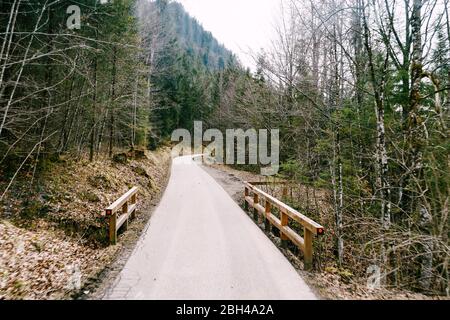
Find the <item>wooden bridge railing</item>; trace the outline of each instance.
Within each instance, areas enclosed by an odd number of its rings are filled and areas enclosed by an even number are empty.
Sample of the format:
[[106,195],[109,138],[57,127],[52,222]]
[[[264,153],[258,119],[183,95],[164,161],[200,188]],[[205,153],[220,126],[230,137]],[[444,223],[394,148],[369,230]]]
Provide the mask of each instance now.
[[[109,217],[109,236],[110,244],[117,244],[117,232],[120,228],[124,224],[128,225],[128,220],[130,217],[134,219],[137,206],[137,199],[138,187],[134,187],[123,195],[106,209],[106,216]],[[120,216],[117,215],[121,212]]]
[[[280,237],[282,241],[282,246],[286,248],[288,240],[292,241],[304,254],[304,261],[305,269],[311,269],[313,260],[313,236],[318,236],[323,235],[325,231],[324,227],[272,196],[255,186],[268,185],[285,184],[282,182],[259,182],[251,183],[245,182],[245,202],[246,210],[249,210],[249,205],[253,208],[254,218],[258,222],[258,216],[263,215],[266,231],[270,231],[270,223],[280,231]],[[289,218],[299,223],[304,228],[304,237],[302,237],[295,231],[289,227]],[[280,215],[280,219],[273,214],[271,210],[275,208],[279,209]],[[287,187],[283,186],[283,196],[287,196]]]

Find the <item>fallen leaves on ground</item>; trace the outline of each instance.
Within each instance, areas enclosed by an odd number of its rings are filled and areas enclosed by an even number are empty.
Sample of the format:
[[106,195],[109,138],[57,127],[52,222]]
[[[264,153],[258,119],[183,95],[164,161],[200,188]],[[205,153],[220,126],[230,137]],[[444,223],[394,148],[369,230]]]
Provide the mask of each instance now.
[[125,163],[117,163],[108,159],[93,162],[64,160],[54,164],[50,170],[40,176],[31,190],[26,176],[18,179],[8,195],[0,205],[0,299],[53,299],[70,298],[73,293],[77,294],[87,280],[94,278],[112,262],[121,246],[106,246],[107,239],[99,239],[98,232],[105,238],[107,225],[104,209],[133,186],[139,186],[138,205],[138,212],[146,207],[160,191],[166,181],[167,169],[170,162],[170,151],[167,147],[154,152],[145,152],[145,156],[138,159],[131,158]]
[[84,280],[108,262],[108,249],[99,250],[80,243],[74,239],[64,238],[52,231],[45,230],[31,231],[16,227],[6,221],[0,221],[0,299],[52,299],[59,298],[72,291],[80,288]]

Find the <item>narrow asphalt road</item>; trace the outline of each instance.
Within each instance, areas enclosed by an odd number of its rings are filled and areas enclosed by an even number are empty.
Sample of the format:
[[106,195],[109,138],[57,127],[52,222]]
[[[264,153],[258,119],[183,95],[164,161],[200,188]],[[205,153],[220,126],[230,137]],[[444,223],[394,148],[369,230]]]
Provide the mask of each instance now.
[[185,300],[236,300],[317,299],[297,272],[277,248],[230,197],[221,186],[190,157],[174,158],[169,184],[163,197],[133,253],[113,285],[106,293],[105,299],[162,299]]

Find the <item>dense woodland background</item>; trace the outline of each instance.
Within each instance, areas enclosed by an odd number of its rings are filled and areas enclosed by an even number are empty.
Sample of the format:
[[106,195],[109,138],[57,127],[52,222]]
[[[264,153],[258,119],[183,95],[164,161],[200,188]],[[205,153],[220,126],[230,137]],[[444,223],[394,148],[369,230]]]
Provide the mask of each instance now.
[[[264,128],[281,130],[282,176],[305,187],[306,196],[291,200],[291,204],[319,221],[329,221],[327,240],[331,245],[318,248],[323,258],[315,263],[318,269],[330,264],[364,277],[368,266],[381,266],[385,285],[431,293],[449,294],[449,204],[450,182],[448,133],[450,98],[450,29],[448,0],[324,0],[320,1],[282,0],[281,16],[272,48],[255,54],[257,72],[253,73],[242,67],[233,54],[224,47],[177,3],[168,1],[122,0],[102,4],[94,0],[76,0],[82,11],[81,29],[68,30],[66,9],[73,1],[27,0],[2,0],[0,4],[0,176],[1,180],[0,201],[10,190],[18,175],[28,175],[31,181],[51,162],[63,157],[98,159],[113,156],[118,149],[142,147],[153,149],[165,141],[176,128],[192,128],[193,120],[203,120],[212,128]],[[332,211],[324,212],[314,199],[318,190],[328,193]]]

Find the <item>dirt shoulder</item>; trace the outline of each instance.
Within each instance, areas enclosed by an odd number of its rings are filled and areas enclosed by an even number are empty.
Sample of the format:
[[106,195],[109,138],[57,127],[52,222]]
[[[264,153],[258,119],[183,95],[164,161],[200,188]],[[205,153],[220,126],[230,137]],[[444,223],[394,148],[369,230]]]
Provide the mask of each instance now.
[[[270,233],[265,232],[264,225],[260,223],[260,227],[291,263],[316,294],[319,298],[330,300],[410,300],[423,300],[432,299],[432,297],[417,293],[392,289],[381,288],[373,291],[367,289],[367,279],[350,278],[348,274],[332,266],[323,265],[321,271],[307,272],[303,270],[303,263],[297,254],[282,248],[279,238]],[[222,165],[203,165],[203,167],[227,192],[242,208],[243,206],[243,195],[244,191],[243,184],[244,181],[264,181],[264,177],[248,172],[236,170],[230,167]],[[248,213],[247,214],[253,219],[252,214]]]
[[[9,194],[0,204],[0,299],[73,299],[97,297],[102,284],[120,268],[120,262],[126,260],[140,236],[166,187],[170,172],[170,148],[163,148],[155,152],[125,153],[114,161],[106,159],[93,162],[61,160],[53,164],[31,187],[27,177],[22,177],[16,181]],[[128,230],[120,231],[118,244],[110,247],[107,242],[107,220],[104,213],[104,209],[132,186],[137,186],[141,189],[138,198],[138,215],[129,225]]]

